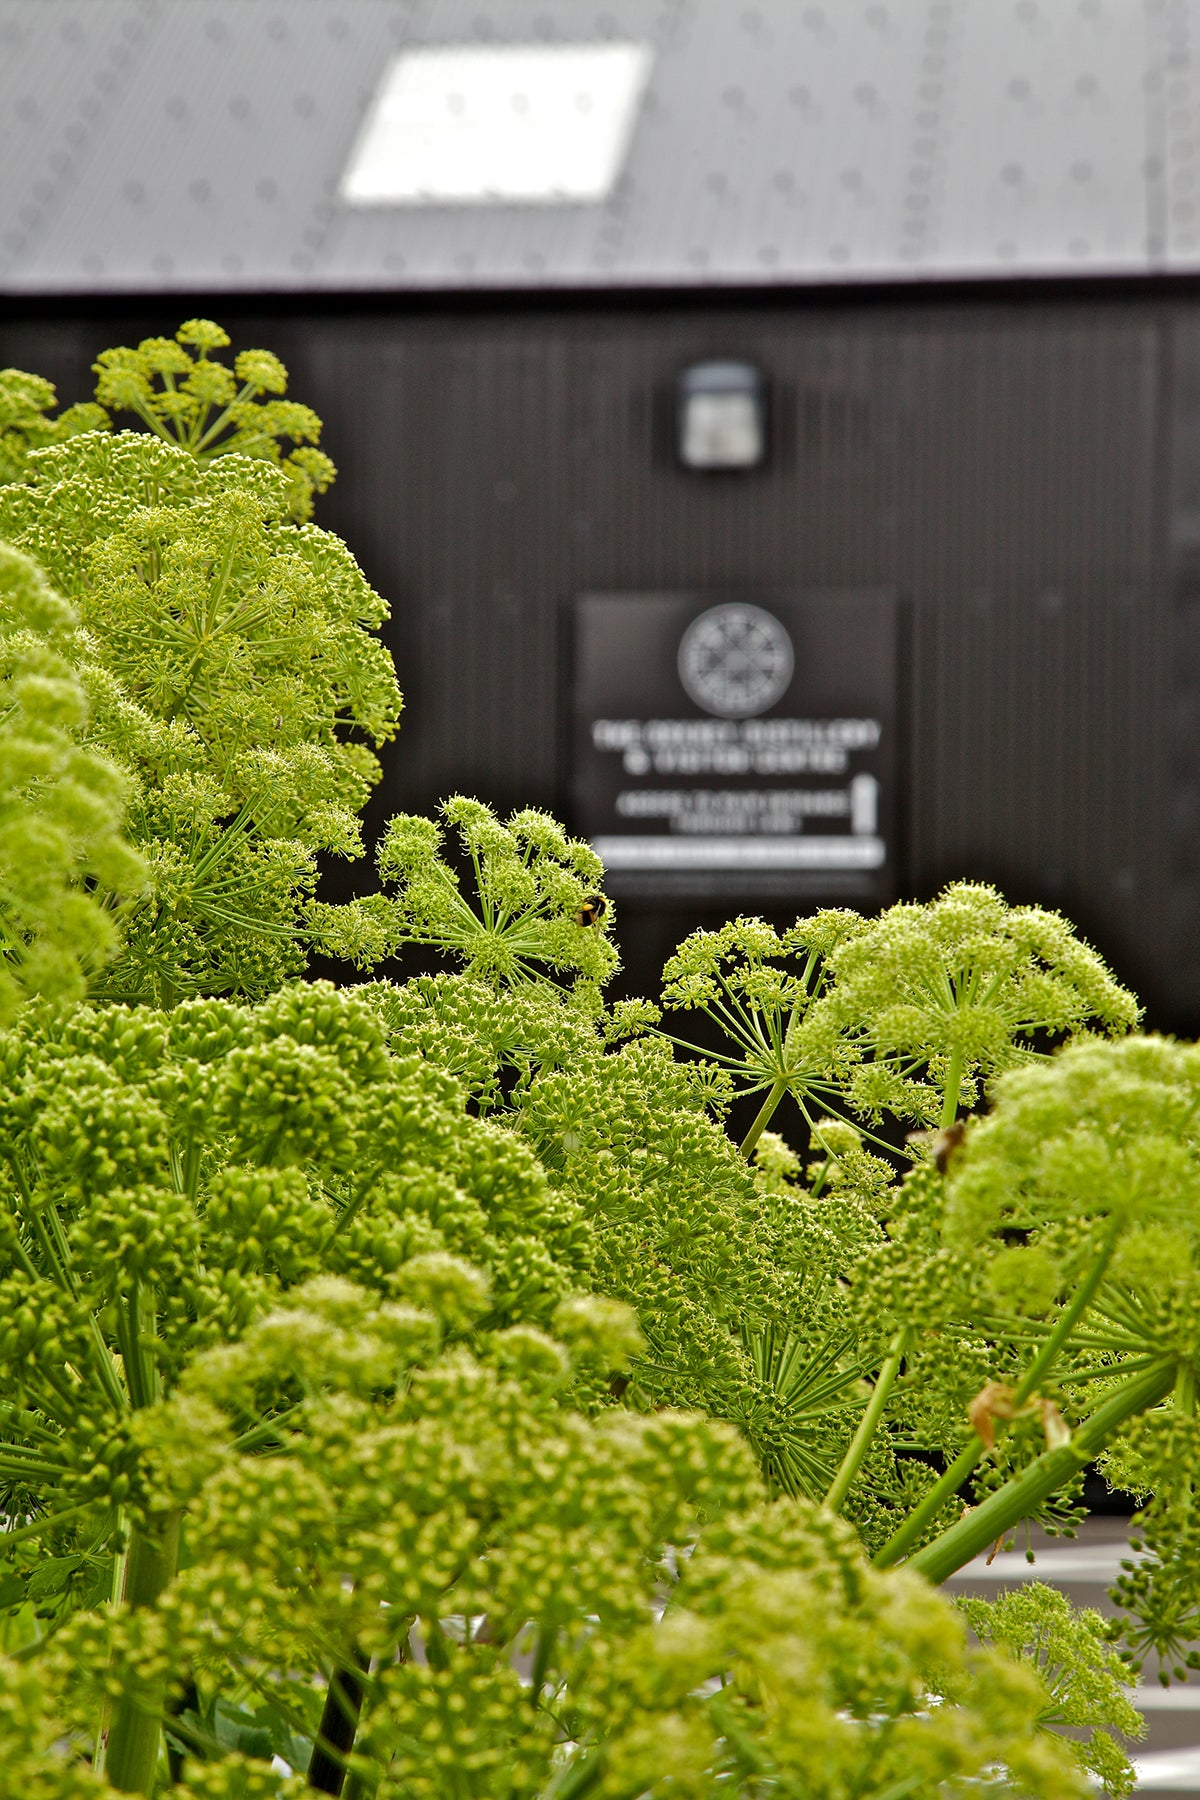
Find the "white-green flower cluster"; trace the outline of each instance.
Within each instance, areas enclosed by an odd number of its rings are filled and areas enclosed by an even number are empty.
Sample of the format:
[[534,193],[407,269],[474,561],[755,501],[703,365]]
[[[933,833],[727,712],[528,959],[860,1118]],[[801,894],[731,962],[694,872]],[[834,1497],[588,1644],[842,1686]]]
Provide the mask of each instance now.
[[27,471],[29,452],[51,444],[62,442],[81,432],[108,428],[109,420],[104,408],[94,403],[82,403],[64,410],[56,419],[49,416],[56,403],[56,392],[52,383],[37,375],[10,368],[0,370],[0,485],[23,480]]
[[279,463],[278,435],[313,436],[320,424],[292,402],[254,397],[282,390],[286,374],[268,353],[252,351],[237,359],[240,383],[208,354],[225,335],[201,320],[180,329],[199,354],[194,364],[183,344],[160,340],[101,358],[101,397],[144,415],[155,434],[45,428],[49,442],[22,455],[18,478],[0,488],[0,536],[35,558],[75,609],[82,632],[73,651],[91,704],[86,743],[123,767],[129,783],[127,831],[149,864],[148,892],[126,921],[124,952],[109,966],[102,991],[120,999],[172,1001],[199,992],[267,993],[305,965],[306,908],[315,886],[318,854],[361,856],[360,812],[380,772],[371,749],[394,735],[401,703],[389,657],[373,633],[387,613],[340,539],[295,518],[306,449]]
[[599,1010],[599,990],[617,969],[617,955],[610,938],[613,915],[600,889],[604,868],[588,843],[568,837],[556,820],[533,808],[519,811],[503,824],[484,803],[458,795],[442,805],[443,818],[455,830],[474,897],[464,895],[459,873],[445,857],[443,829],[430,819],[404,814],[393,817],[382,837],[377,858],[381,880],[396,894],[380,895],[347,908],[315,907],[314,926],[323,948],[370,968],[408,944],[432,946],[454,955],[467,975],[492,985],[528,986],[546,973],[574,982],[576,1000],[589,1011]]
[[89,697],[67,652],[75,636],[75,615],[29,558],[0,542],[0,1021],[33,993],[78,1000],[119,947],[117,913],[122,897],[134,897],[145,885],[145,866],[121,836],[129,783],[109,759],[84,745],[89,723]]
[[[287,391],[288,373],[277,355],[257,348],[237,353],[232,371],[214,354],[230,346],[229,335],[210,319],[185,320],[172,338],[147,338],[135,348],[118,347],[103,352],[94,367],[98,376],[97,401],[114,412],[133,412],[153,434],[188,451],[202,465],[234,453],[278,464],[286,480],[289,512],[299,523],[311,519],[314,495],[325,492],[337,475],[332,461],[317,448],[323,423],[309,407],[281,398]],[[290,440],[296,447],[283,456],[280,440]]]
[[901,902],[872,922],[845,911],[823,911],[782,934],[758,920],[742,918],[716,932],[697,931],[684,942],[664,970],[664,1002],[674,1010],[702,1010],[720,1028],[730,1045],[718,1058],[745,1091],[768,1093],[755,1137],[786,1093],[794,1098],[811,1130],[818,1109],[837,1097],[862,1119],[876,1125],[887,1115],[903,1123],[947,1126],[980,1099],[981,1083],[1037,1054],[1045,1040],[1062,1043],[1088,1031],[1119,1035],[1134,1029],[1140,1014],[1137,1003],[1061,916],[1032,907],[1010,908],[994,888],[975,883],[954,883],[928,906]]

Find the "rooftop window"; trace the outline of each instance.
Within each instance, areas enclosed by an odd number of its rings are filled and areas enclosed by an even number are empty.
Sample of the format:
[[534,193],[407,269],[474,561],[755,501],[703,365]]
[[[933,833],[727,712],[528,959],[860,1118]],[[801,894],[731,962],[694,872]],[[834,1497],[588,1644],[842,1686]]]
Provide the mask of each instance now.
[[626,42],[597,44],[428,47],[405,51],[391,61],[365,119],[342,180],[342,198],[353,205],[425,204],[596,203],[608,196],[621,170],[652,61],[649,45]]

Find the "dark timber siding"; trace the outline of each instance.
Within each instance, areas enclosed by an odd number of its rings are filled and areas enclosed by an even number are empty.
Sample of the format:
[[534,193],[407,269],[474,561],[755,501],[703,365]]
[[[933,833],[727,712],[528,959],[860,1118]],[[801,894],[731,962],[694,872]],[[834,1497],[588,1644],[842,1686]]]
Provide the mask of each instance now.
[[[375,817],[465,788],[498,802],[563,806],[561,603],[579,590],[892,587],[908,600],[912,622],[901,885],[921,897],[956,875],[997,880],[1011,896],[1067,910],[1145,997],[1156,1024],[1200,1028],[1200,662],[1192,620],[1200,616],[1200,320],[1185,303],[1126,298],[810,304],[776,302],[439,305],[322,303],[309,314],[236,302],[136,302],[88,321],[62,307],[36,321],[24,303],[0,324],[0,358],[59,378],[64,400],[83,396],[92,355],[204,307],[229,323],[237,343],[276,347],[293,370],[293,393],[322,413],[340,478],[318,518],[344,535],[394,609],[391,639],[409,705]],[[670,446],[670,384],[679,365],[708,355],[749,357],[765,370],[771,389],[771,452],[765,469],[743,476],[699,477],[676,468]],[[625,908],[625,935],[638,984],[687,915],[634,915]]]

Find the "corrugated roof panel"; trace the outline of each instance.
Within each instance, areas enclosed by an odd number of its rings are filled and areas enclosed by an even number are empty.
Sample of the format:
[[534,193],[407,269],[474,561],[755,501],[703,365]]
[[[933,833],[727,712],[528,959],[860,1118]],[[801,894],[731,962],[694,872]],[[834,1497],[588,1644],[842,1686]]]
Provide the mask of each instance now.
[[1149,99],[1155,130],[1152,148],[1162,168],[1162,183],[1160,232],[1166,243],[1166,267],[1180,272],[1200,270],[1200,9],[1195,0],[1162,0],[1152,11],[1152,21],[1157,38],[1156,70],[1158,81]]
[[136,104],[126,104],[109,123],[86,179],[71,187],[39,248],[39,260],[75,286],[100,278],[106,287],[290,286],[302,279],[333,212],[336,159],[348,146],[360,106],[373,85],[386,44],[387,13],[401,18],[408,8],[279,4],[277,0],[193,1],[166,5],[140,71]]
[[[993,274],[1128,272],[1200,268],[1200,98],[1196,74],[1199,0],[226,0],[0,0],[0,288],[29,292],[179,289],[398,289],[748,285]],[[616,39],[653,43],[656,61],[621,178],[603,203],[348,207],[339,197],[339,180],[378,82],[396,49],[419,44],[582,42]]]
[[895,268],[905,169],[894,146],[909,135],[925,7],[894,3],[890,5],[729,7],[717,31],[707,9],[678,55],[664,65],[656,93],[672,134],[669,165],[661,171],[647,170],[664,191],[622,245],[622,265],[635,278],[662,279],[671,268],[688,269],[693,280],[768,282],[820,274],[844,277]]
[[1147,39],[1143,7],[1125,0],[961,0],[945,23],[943,40],[925,62],[921,82],[942,115],[936,164],[942,199],[934,211],[930,264],[955,271],[1137,271],[1146,268],[1148,251],[1146,103]]
[[91,165],[97,144],[117,112],[131,103],[135,77],[148,40],[154,35],[159,9],[151,0],[95,0],[86,7],[77,0],[37,0],[37,4],[10,2],[0,8],[0,284],[20,268],[55,268],[55,257],[45,249],[61,198]]

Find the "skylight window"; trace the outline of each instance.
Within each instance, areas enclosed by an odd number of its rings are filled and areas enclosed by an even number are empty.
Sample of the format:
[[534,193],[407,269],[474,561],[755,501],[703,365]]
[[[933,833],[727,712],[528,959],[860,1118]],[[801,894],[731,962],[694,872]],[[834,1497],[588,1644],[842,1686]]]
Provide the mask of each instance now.
[[621,170],[652,61],[650,46],[639,43],[419,48],[397,55],[386,71],[343,176],[342,198],[354,205],[600,202],[609,194]]

